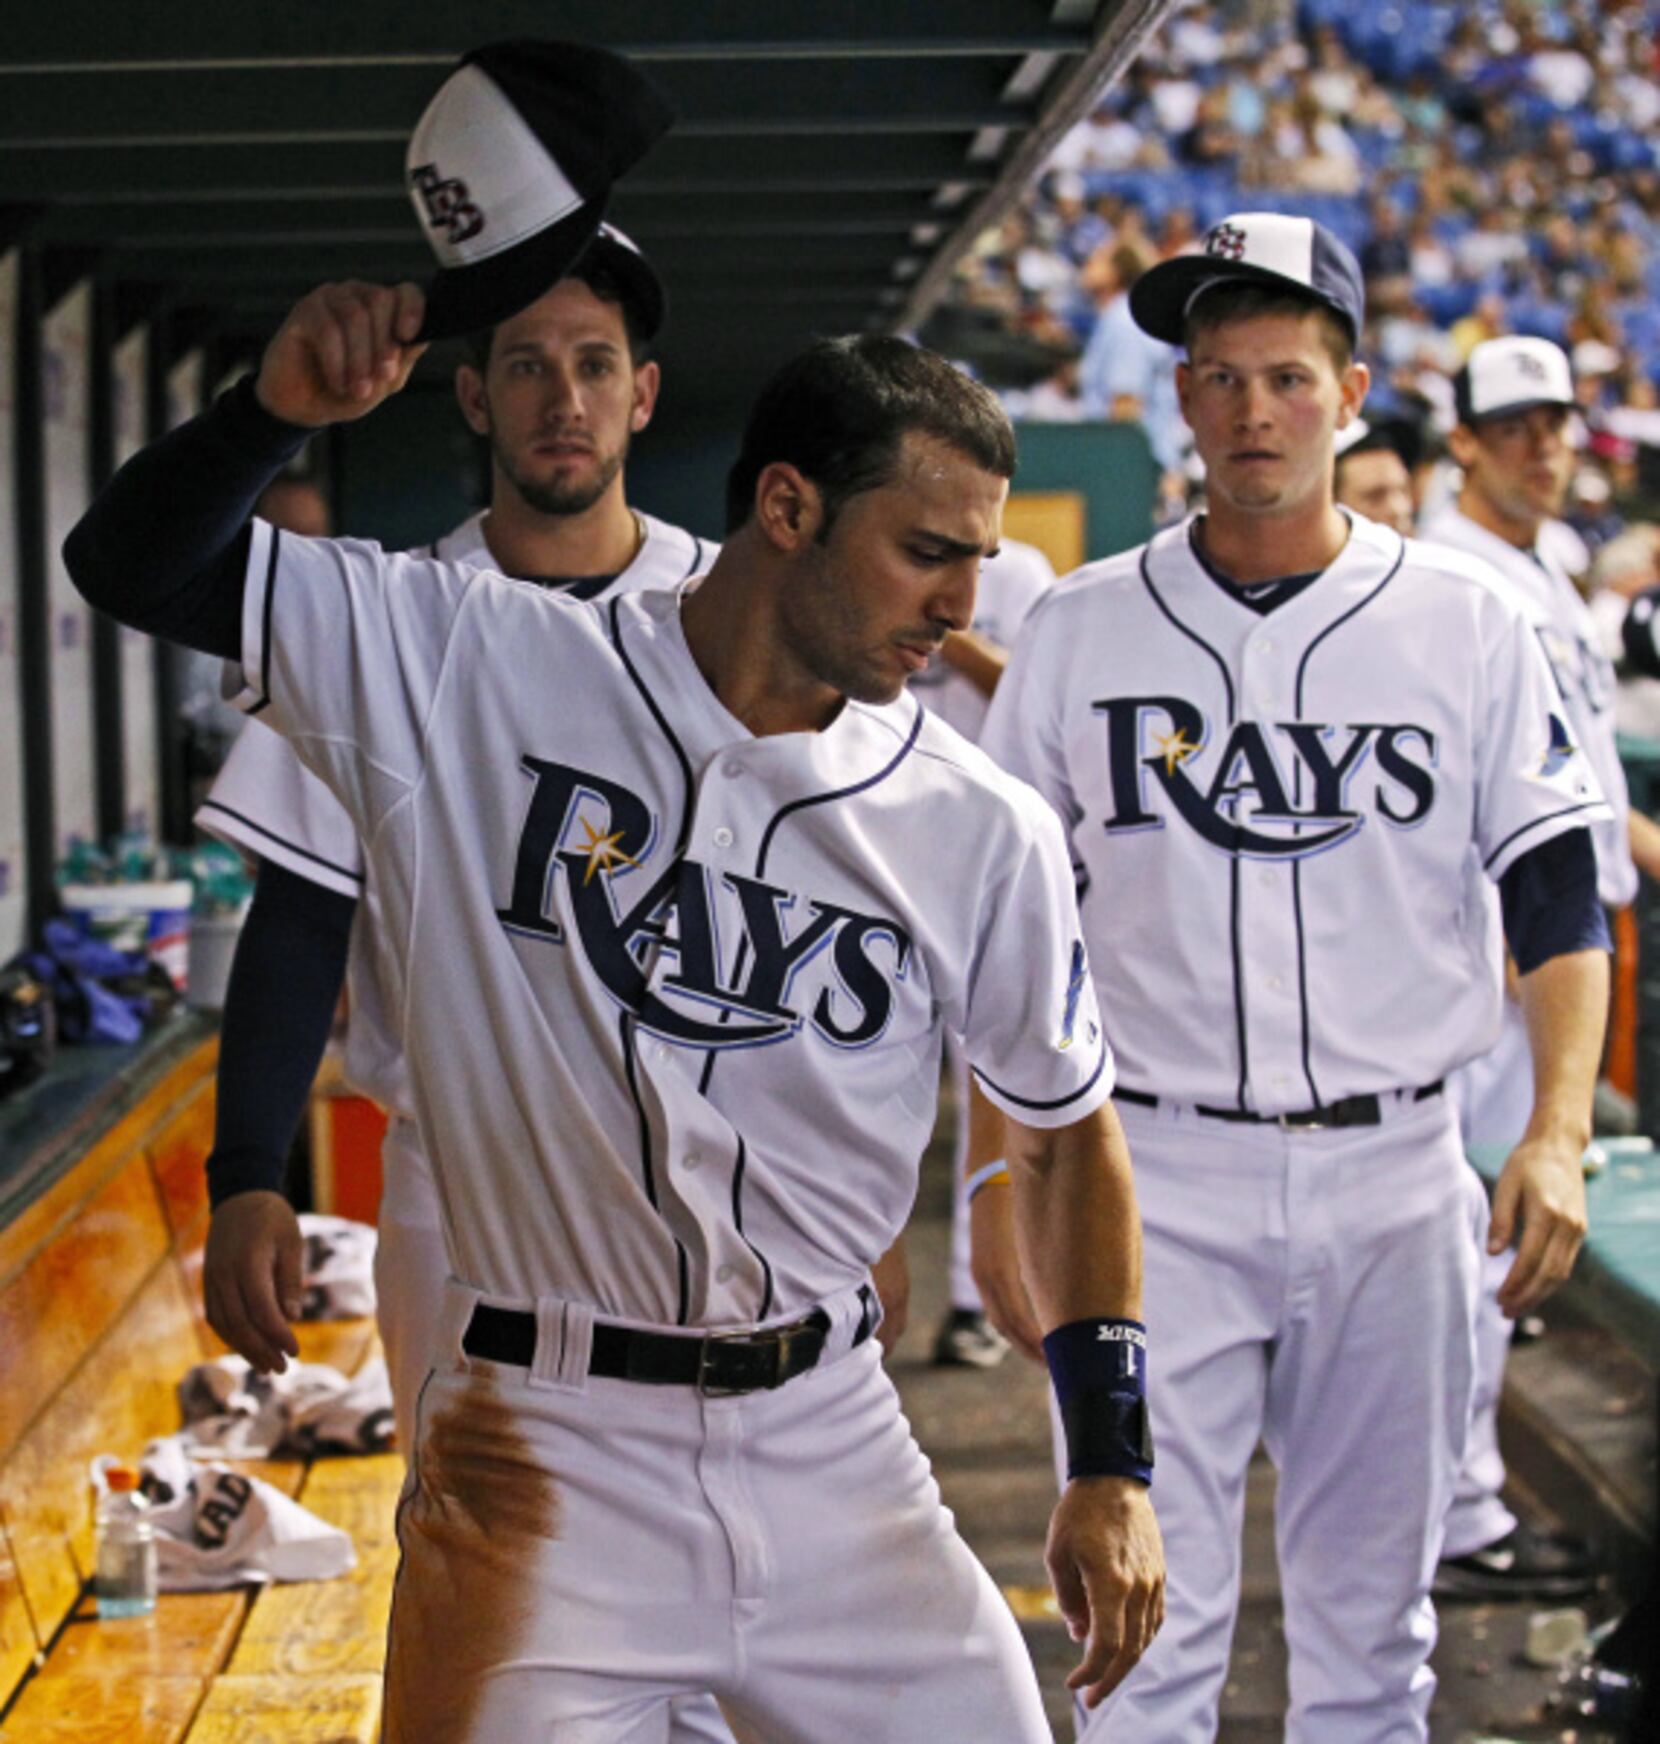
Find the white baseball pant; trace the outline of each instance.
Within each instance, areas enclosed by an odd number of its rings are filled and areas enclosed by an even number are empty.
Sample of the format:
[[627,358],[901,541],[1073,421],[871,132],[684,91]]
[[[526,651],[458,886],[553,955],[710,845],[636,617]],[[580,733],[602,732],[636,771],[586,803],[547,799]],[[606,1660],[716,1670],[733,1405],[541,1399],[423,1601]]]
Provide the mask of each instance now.
[[1485,1198],[1466,1164],[1446,1099],[1388,1096],[1381,1126],[1302,1132],[1218,1122],[1181,1107],[1118,1104],[1134,1163],[1145,1242],[1145,1307],[1150,1349],[1149,1395],[1157,1454],[1153,1494],[1168,1557],[1168,1620],[1141,1663],[1093,1716],[1078,1715],[1082,1740],[1205,1744],[1214,1739],[1238,1602],[1246,1470],[1260,1438],[1277,1466],[1276,1538],[1291,1666],[1287,1744],[1423,1744],[1434,1678],[1427,1662],[1436,1631],[1429,1591],[1468,1423],[1479,1239],[1485,1228]]
[[[1447,1522],[1444,1555],[1462,1557],[1498,1542],[1514,1529],[1518,1521],[1500,1497],[1507,1474],[1498,1439],[1498,1414],[1513,1325],[1498,1306],[1497,1292],[1515,1259],[1513,1250],[1483,1258],[1483,1281],[1477,1324],[1477,1367],[1469,1442]],[[1491,1051],[1453,1074],[1448,1085],[1465,1145],[1515,1146],[1523,1136],[1532,1110],[1534,1080],[1525,1021],[1520,1006],[1507,999],[1500,1038]]]
[[[434,1365],[445,1280],[449,1273],[433,1176],[408,1123],[392,1120],[383,1147],[383,1189],[374,1266],[378,1325],[388,1364],[398,1447],[407,1451],[415,1445],[415,1404],[426,1376]],[[734,1744],[733,1735],[713,1697],[701,1694],[676,1696],[670,1704],[666,1744]]]
[[398,1519],[402,1556],[393,1606],[387,1669],[386,1744],[515,1744],[541,1737],[567,1744],[664,1744],[672,1697],[708,1690],[769,1744],[938,1744],[941,1739],[1050,1744],[1037,1684],[1015,1621],[989,1577],[957,1534],[871,1340],[850,1349],[859,1303],[853,1291],[824,1306],[837,1330],[820,1365],[775,1390],[729,1396],[587,1376],[585,1339],[592,1312],[548,1297],[536,1309],[545,1333],[532,1369],[465,1358],[460,1342],[478,1295],[453,1280],[446,1285],[436,1363],[420,1394],[415,1461]]

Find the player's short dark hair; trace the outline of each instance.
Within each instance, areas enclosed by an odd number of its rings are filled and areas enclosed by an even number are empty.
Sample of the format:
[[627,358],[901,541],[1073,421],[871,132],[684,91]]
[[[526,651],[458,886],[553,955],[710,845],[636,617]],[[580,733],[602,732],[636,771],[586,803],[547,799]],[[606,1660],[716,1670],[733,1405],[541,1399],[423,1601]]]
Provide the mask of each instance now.
[[1381,452],[1393,454],[1405,464],[1404,458],[1395,442],[1376,431],[1372,431],[1335,456],[1333,470],[1334,481],[1340,481],[1346,462]]
[[1183,318],[1182,343],[1190,354],[1199,335],[1235,322],[1270,315],[1319,315],[1326,348],[1339,374],[1354,362],[1356,339],[1344,318],[1322,300],[1290,288],[1235,279],[1215,286],[1198,297]]
[[751,409],[738,456],[727,477],[726,528],[730,534],[751,517],[759,477],[767,465],[783,461],[795,467],[818,487],[824,504],[823,538],[847,499],[893,480],[904,435],[914,430],[961,451],[983,469],[1007,480],[1017,468],[1014,432],[1006,413],[991,393],[939,355],[892,336],[854,335],[818,341],[775,372]]
[[[583,259],[563,275],[563,280],[574,280],[584,284],[600,300],[618,305],[622,314],[631,359],[636,369],[650,359],[651,345],[644,335],[639,311],[623,280],[602,261]],[[464,335],[462,341],[466,361],[482,375],[487,371],[497,327],[489,327]]]

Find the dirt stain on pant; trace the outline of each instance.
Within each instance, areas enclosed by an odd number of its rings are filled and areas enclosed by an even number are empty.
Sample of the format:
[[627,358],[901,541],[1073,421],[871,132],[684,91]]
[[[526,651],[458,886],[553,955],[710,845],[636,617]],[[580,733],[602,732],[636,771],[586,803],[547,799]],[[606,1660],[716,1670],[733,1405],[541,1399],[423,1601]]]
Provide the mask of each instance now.
[[468,1744],[476,1738],[477,1710],[492,1672],[515,1658],[536,1610],[539,1548],[560,1535],[560,1497],[557,1479],[535,1457],[515,1409],[501,1395],[493,1375],[471,1374],[461,1395],[430,1420],[419,1448],[416,1483],[399,1522],[402,1551],[390,1626],[383,1744]]

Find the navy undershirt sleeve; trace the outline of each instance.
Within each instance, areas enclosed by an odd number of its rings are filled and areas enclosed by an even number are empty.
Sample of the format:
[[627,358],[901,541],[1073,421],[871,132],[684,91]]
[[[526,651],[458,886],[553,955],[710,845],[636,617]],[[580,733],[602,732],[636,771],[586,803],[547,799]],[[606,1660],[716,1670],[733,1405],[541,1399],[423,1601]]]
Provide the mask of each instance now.
[[1589,829],[1577,828],[1563,832],[1518,857],[1499,880],[1505,938],[1520,973],[1525,975],[1553,957],[1587,949],[1613,949],[1605,913],[1598,898],[1595,851]]
[[250,520],[259,494],[300,450],[312,432],[272,417],[257,401],[250,376],[223,394],[213,407],[134,455],[119,471],[66,538],[62,554],[73,583],[92,605],[127,625],[223,658],[238,659]]
[[222,1019],[215,1144],[207,1163],[210,1202],[215,1207],[235,1194],[258,1189],[280,1191],[284,1166],[325,1048],[344,977],[356,901],[267,861],[261,864],[253,899],[237,945]]

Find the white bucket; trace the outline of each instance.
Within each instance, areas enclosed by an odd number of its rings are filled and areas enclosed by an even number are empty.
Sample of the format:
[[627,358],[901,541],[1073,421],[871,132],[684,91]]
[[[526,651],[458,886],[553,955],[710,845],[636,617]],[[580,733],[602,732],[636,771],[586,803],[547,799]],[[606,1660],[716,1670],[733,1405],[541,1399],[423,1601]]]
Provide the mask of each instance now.
[[84,933],[126,951],[147,951],[182,993],[188,977],[191,903],[194,889],[188,879],[103,885],[66,885],[59,891],[65,913],[77,922]]
[[186,1002],[193,1009],[216,1011],[223,1009],[237,942],[248,908],[245,902],[238,910],[228,913],[198,915],[192,920]]

